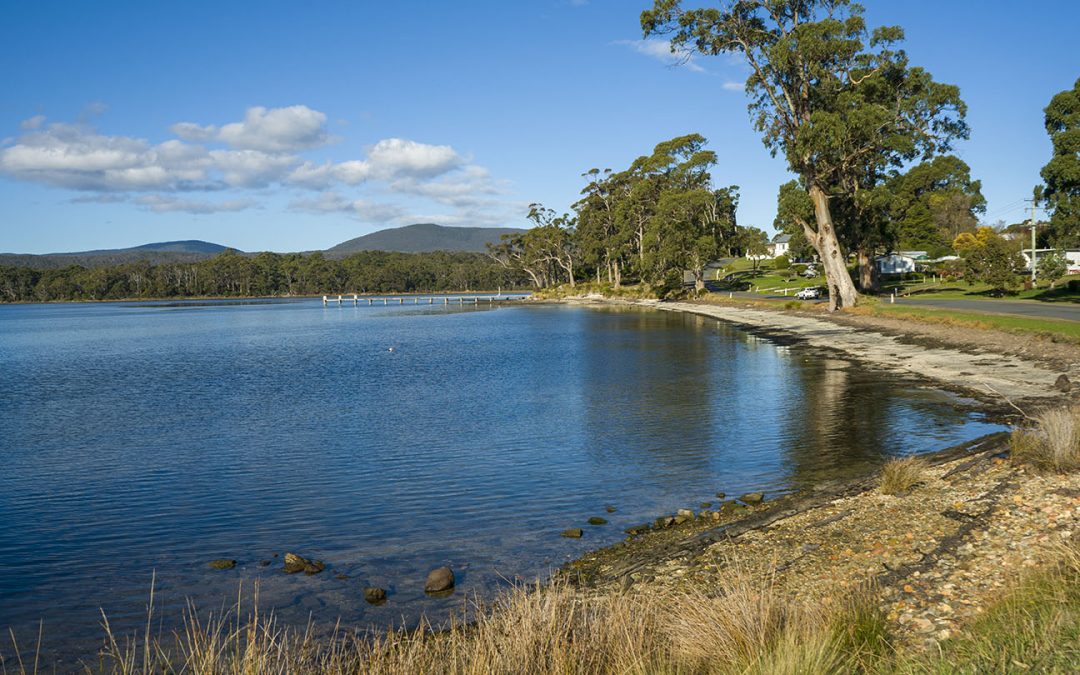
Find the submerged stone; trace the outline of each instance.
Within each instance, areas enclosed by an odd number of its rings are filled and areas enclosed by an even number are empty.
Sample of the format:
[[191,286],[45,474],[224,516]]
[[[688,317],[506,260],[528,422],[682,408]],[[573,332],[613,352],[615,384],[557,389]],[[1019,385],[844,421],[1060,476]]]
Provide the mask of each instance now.
[[764,494],[760,492],[755,492],[751,493],[747,493],[741,496],[740,499],[747,504],[757,504],[761,503],[764,499]]
[[208,564],[211,569],[220,570],[234,569],[238,561],[230,559],[217,559],[209,562]]
[[378,587],[365,587],[363,591],[365,600],[371,604],[382,604],[386,599],[387,595],[385,589]]
[[581,538],[583,535],[583,530],[580,528],[569,528],[571,529],[564,530],[561,534],[562,537],[573,538]]
[[455,577],[451,567],[444,566],[433,570],[428,574],[424,588],[425,593],[436,593],[445,592],[453,589],[455,585]]
[[609,522],[604,518],[595,516],[588,519],[588,523],[591,525],[604,525]]
[[284,558],[284,571],[289,574],[303,572],[308,575],[313,575],[321,572],[325,569],[325,565],[322,561],[307,559],[295,554],[287,552]]

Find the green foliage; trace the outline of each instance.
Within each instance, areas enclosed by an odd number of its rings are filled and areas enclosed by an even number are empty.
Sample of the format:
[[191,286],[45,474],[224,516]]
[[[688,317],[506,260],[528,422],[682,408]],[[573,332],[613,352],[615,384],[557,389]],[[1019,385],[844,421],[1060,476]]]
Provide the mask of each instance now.
[[1039,258],[1037,264],[1037,273],[1040,278],[1055,282],[1067,273],[1067,261],[1063,255],[1058,251],[1054,251]]
[[803,224],[813,222],[815,217],[813,203],[808,194],[800,185],[798,181],[793,180],[781,185],[778,192],[777,207],[777,213],[773,224],[776,229],[791,236],[789,247],[793,254],[800,258],[808,258],[814,249],[807,239]]
[[576,244],[587,274],[599,281],[604,278],[615,287],[621,285],[625,276],[635,276],[643,282],[665,287],[677,271],[680,287],[682,270],[689,270],[698,282],[703,282],[705,265],[718,257],[735,253],[739,245],[735,217],[738,195],[738,187],[715,188],[711,183],[709,168],[717,162],[716,153],[705,149],[706,140],[698,134],[690,134],[659,143],[651,154],[639,157],[623,172],[593,169],[583,174],[589,181],[574,207],[577,214]]
[[763,230],[748,226],[739,228],[737,235],[737,245],[741,250],[744,255],[749,257],[751,261],[753,270],[756,272],[762,258],[768,254],[769,248],[769,237]]
[[1065,90],[1054,96],[1045,110],[1045,126],[1053,145],[1053,157],[1042,170],[1041,175],[1045,185],[1041,192],[1043,202],[1051,212],[1049,239],[1055,246],[1072,247],[1080,243],[1080,79],[1078,79],[1071,90]]
[[773,154],[782,152],[814,205],[814,222],[794,210],[789,213],[823,261],[831,289],[830,305],[853,304],[857,296],[846,268],[843,245],[834,228],[831,198],[848,198],[847,239],[861,248],[878,243],[878,218],[863,217],[876,201],[862,196],[884,181],[887,170],[948,151],[952,139],[966,137],[965,107],[955,86],[936,83],[927,71],[909,65],[905,52],[894,47],[904,38],[900,27],[866,28],[862,7],[848,0],[741,0],[718,8],[684,9],[680,0],[655,0],[653,7],[640,15],[644,35],[669,34],[673,50],[692,49],[706,55],[737,53],[747,60],[750,72],[746,85],[754,125]]
[[527,276],[532,282],[534,288],[539,289],[565,282],[573,287],[575,283],[575,268],[581,258],[575,231],[576,220],[567,214],[556,216],[554,211],[534,202],[530,207],[528,217],[536,226],[524,232],[502,235],[500,244],[488,244],[489,255],[506,269]]
[[974,233],[961,233],[954,242],[954,247],[964,260],[964,277],[969,281],[981,282],[989,285],[993,294],[1000,295],[1005,292],[1016,288],[1019,284],[1017,273],[1023,266],[1023,261],[1014,244],[1006,239],[989,227],[981,227]]
[[902,249],[926,249],[931,257],[948,254],[955,238],[961,233],[975,231],[978,221],[977,214],[986,212],[986,201],[982,194],[980,181],[971,179],[969,166],[962,160],[952,155],[945,155],[912,167],[906,173],[893,175],[883,186],[886,193],[888,215],[893,229],[892,237]]
[[774,258],[773,263],[774,269],[779,270],[786,270],[790,268],[791,264],[789,258],[785,255],[781,255]]
[[328,293],[391,293],[457,291],[472,289],[521,288],[528,283],[525,276],[501,266],[484,254],[439,252],[416,254],[366,251],[338,260],[327,259],[320,253],[306,255],[266,253],[247,255],[229,250],[201,262],[152,264],[141,262],[90,268],[75,266],[59,269],[37,269],[0,266],[0,300],[11,302],[87,300],[104,300],[133,298],[237,297],[314,295]]

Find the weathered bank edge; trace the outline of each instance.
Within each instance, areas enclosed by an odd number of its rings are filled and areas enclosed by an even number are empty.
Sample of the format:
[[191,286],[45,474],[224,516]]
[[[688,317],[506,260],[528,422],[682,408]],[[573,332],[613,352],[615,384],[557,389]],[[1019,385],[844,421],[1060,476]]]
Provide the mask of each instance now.
[[1015,403],[1036,406],[1046,405],[1064,399],[1063,392],[1055,386],[1062,373],[1072,380],[1080,378],[1080,363],[1052,364],[1046,360],[1027,359],[977,346],[928,345],[925,341],[910,340],[904,335],[793,312],[752,308],[732,305],[583,298],[559,301],[568,304],[587,304],[651,308],[655,310],[688,313],[709,317],[739,326],[756,335],[788,343],[794,342],[818,349],[827,350],[907,376],[936,381],[943,387],[1000,407],[1004,397]]
[[[813,488],[754,506],[728,502],[676,525],[666,518],[628,530],[628,539],[565,564],[555,575],[587,592],[662,593],[673,590],[722,592],[725,569],[735,566],[773,584],[792,597],[825,598],[847,589],[869,589],[898,636],[918,646],[947,638],[996,598],[996,592],[1016,579],[1017,574],[1051,556],[1055,546],[1080,539],[1080,475],[1042,475],[1008,461],[1008,434],[1003,432],[922,456],[927,466],[924,479],[906,494],[891,496],[880,493],[877,476],[821,483]],[[698,314],[734,323],[760,335],[834,351],[910,376],[932,379],[951,389],[965,391],[987,402],[1000,404],[1003,395],[1022,405],[1048,405],[1069,399],[1054,385],[1060,373],[1030,360],[986,351],[908,344],[901,335],[888,335],[801,315],[728,306],[630,301],[600,301],[604,304],[637,306]]]

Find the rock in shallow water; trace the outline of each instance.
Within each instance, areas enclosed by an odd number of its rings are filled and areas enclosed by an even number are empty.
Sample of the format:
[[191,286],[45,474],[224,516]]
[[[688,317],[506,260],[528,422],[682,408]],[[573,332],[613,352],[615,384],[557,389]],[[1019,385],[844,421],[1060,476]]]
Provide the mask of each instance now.
[[581,538],[583,535],[583,530],[580,528],[569,528],[571,529],[564,530],[561,534],[562,537],[573,538]]
[[588,523],[591,525],[604,525],[608,523],[607,519],[600,517],[594,517],[596,516],[588,518]]
[[454,574],[450,567],[444,566],[433,570],[428,574],[424,588],[425,592],[430,593],[438,593],[448,591],[454,588],[455,582]]
[[363,593],[366,601],[371,604],[380,604],[385,602],[387,595],[385,589],[378,587],[365,587]]
[[218,560],[213,560],[208,563],[209,567],[216,570],[226,570],[235,568],[237,561],[230,559],[216,559]]
[[289,574],[303,572],[308,575],[313,575],[325,570],[325,564],[321,561],[307,559],[295,554],[287,552],[284,558],[284,571]]
[[751,504],[752,505],[761,503],[764,499],[764,494],[760,492],[754,492],[752,493],[747,493],[741,496],[740,500],[747,504]]

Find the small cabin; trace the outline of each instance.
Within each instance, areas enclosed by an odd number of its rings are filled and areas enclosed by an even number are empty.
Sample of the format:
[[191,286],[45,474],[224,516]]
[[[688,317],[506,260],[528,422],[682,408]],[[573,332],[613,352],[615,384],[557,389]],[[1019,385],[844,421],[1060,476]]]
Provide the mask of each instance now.
[[874,261],[877,273],[882,275],[912,273],[916,271],[915,259],[911,256],[900,253],[891,253],[886,255],[878,256]]

